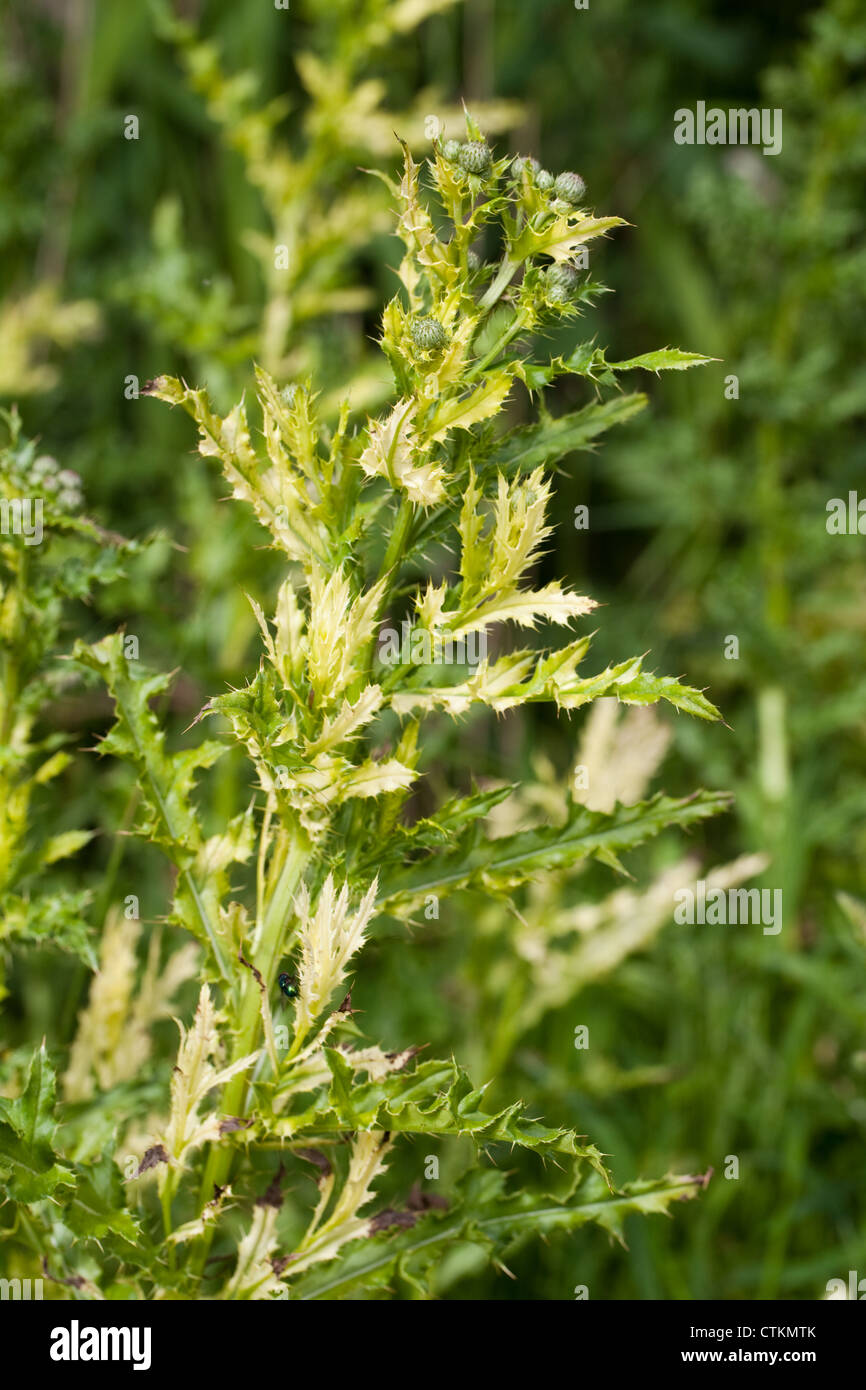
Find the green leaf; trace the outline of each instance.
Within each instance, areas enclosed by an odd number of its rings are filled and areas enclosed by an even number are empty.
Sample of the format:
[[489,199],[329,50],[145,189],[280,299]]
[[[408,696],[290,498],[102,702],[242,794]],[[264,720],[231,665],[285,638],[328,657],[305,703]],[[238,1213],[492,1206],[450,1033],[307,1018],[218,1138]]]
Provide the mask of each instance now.
[[642,369],[657,373],[663,370],[686,370],[692,367],[720,360],[697,353],[686,352],[675,348],[663,348],[624,361],[604,363],[612,371],[621,371],[635,369]]
[[732,800],[728,793],[701,791],[687,798],[673,799],[659,793],[649,800],[627,807],[618,804],[611,812],[594,811],[573,802],[563,826],[544,826],[433,857],[381,883],[377,905],[390,912],[404,912],[428,895],[468,888],[483,892],[504,890],[525,882],[543,872],[568,868],[586,858],[598,858],[612,864],[622,852],[631,850],[670,826],[686,827],[728,809]]
[[42,846],[40,852],[40,859],[43,865],[48,865],[54,863],[61,859],[72,856],[93,838],[95,832],[91,831],[70,830],[49,838]]
[[[528,1240],[576,1230],[593,1223],[623,1242],[623,1228],[627,1216],[666,1213],[673,1202],[694,1199],[706,1185],[706,1176],[670,1175],[657,1180],[632,1183],[613,1193],[593,1171],[562,1201],[538,1191],[509,1192],[504,1173],[476,1169],[466,1174],[456,1188],[448,1210],[416,1211],[414,1225],[353,1242],[327,1267],[314,1269],[290,1286],[293,1299],[340,1299],[355,1296],[361,1291],[400,1290],[417,1297],[434,1297],[445,1292],[454,1275],[459,1276],[461,1264],[446,1262],[443,1255],[462,1246],[476,1248],[485,1261],[500,1266],[505,1258]],[[411,1221],[411,1211],[403,1220]]]
[[681,683],[673,677],[661,677],[642,671],[642,657],[620,663],[593,676],[583,678],[571,673],[555,685],[555,698],[561,708],[576,709],[588,702],[603,696],[615,696],[621,703],[642,705],[655,703],[663,699],[679,710],[710,721],[718,721],[721,717],[716,707],[699,691]]
[[575,412],[556,418],[548,417],[540,422],[514,431],[495,448],[489,462],[492,466],[508,474],[518,471],[528,471],[538,466],[555,464],[571,452],[587,449],[596,438],[614,426],[625,422],[646,406],[648,397],[641,393],[633,393],[602,402],[592,403]]
[[453,798],[443,804],[431,817],[422,819],[409,828],[397,827],[405,836],[405,844],[429,847],[452,842],[460,832],[477,825],[480,820],[488,816],[494,808],[510,796],[515,788],[511,784],[474,793],[470,796]]
[[719,711],[700,691],[682,684],[673,677],[658,677],[652,674],[642,672],[633,680],[617,685],[615,693],[620,701],[627,704],[652,704],[662,698],[679,710],[710,721],[716,721],[720,718]]
[[616,227],[629,225],[624,219],[615,216],[600,218],[570,213],[555,217],[545,226],[539,229],[528,222],[508,250],[509,259],[519,263],[528,258],[547,254],[558,261],[568,260],[583,245],[589,240],[605,234]]
[[353,1069],[338,1049],[324,1048],[324,1055],[332,1077],[330,1085],[307,1110],[272,1122],[268,1127],[285,1138],[308,1132],[323,1133],[357,1129],[444,1136],[470,1136],[480,1145],[500,1142],[541,1153],[555,1154],[587,1162],[607,1180],[601,1153],[594,1145],[581,1144],[575,1131],[550,1128],[526,1117],[522,1101],[493,1114],[482,1108],[484,1088],[477,1089],[455,1061],[432,1060],[418,1064],[410,1071],[394,1071],[375,1081],[355,1083]]
[[11,1100],[0,1098],[0,1168],[8,1194],[13,1200],[24,1203],[36,1202],[54,1194],[59,1186],[74,1186],[75,1178],[71,1171],[57,1162],[54,1150],[56,1079],[43,1042],[31,1059],[24,1090],[20,1096]]
[[448,400],[438,408],[425,432],[425,436],[433,440],[444,440],[449,432],[455,429],[469,430],[476,423],[498,413],[512,386],[513,374],[503,369],[489,374],[482,383],[465,396]]
[[33,898],[9,895],[3,905],[3,916],[0,922],[0,938],[12,943],[25,942],[46,946],[51,946],[78,956],[92,970],[97,970],[98,964],[85,914],[91,896],[87,891],[74,892],[56,891]]
[[198,812],[190,800],[197,772],[214,764],[225,751],[225,746],[212,740],[174,754],[165,753],[165,736],[148,702],[166,688],[169,678],[163,675],[140,677],[133,675],[123,650],[123,633],[116,633],[91,646],[79,641],[72,652],[75,660],[100,674],[115,702],[117,722],[101,744],[100,752],[108,752],[131,763],[137,772],[144,805],[144,816],[136,832],[162,846],[179,871],[174,910],[175,918],[209,948],[220,974],[227,979],[226,944],[221,938],[219,902],[228,885],[224,869],[214,872],[203,849]]
[[125,1208],[125,1194],[120,1172],[113,1160],[110,1146],[102,1154],[97,1162],[76,1168],[78,1179],[73,1200],[64,1208],[63,1221],[77,1236],[95,1238],[103,1242],[107,1237],[116,1236],[127,1242],[136,1242],[140,1234],[139,1222]]
[[44,1039],[42,1044],[34,1053],[29,1066],[25,1088],[20,1096],[11,1100],[0,1097],[0,1116],[27,1144],[34,1145],[41,1142],[50,1143],[56,1126],[54,1111],[56,1092],[56,1076],[47,1055]]
[[526,363],[520,373],[530,391],[549,385],[555,378],[568,374],[579,375],[607,386],[616,385],[616,372],[634,369],[642,369],[658,373],[664,370],[682,370],[720,360],[696,353],[685,352],[679,349],[665,348],[619,362],[607,362],[605,350],[592,341],[579,344],[566,358],[559,357],[547,363]]

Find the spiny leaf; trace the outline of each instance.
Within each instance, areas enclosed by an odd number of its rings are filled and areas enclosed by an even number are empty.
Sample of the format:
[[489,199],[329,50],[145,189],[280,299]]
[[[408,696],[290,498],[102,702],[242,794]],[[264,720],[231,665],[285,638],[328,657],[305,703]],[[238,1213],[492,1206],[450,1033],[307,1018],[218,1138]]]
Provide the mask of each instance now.
[[445,854],[439,854],[381,883],[378,904],[388,911],[405,911],[428,895],[468,888],[483,891],[506,889],[527,881],[541,872],[564,869],[592,856],[608,862],[671,826],[685,827],[728,809],[731,799],[727,793],[701,791],[687,798],[673,799],[659,793],[649,800],[627,807],[618,804],[612,812],[594,811],[572,802],[566,822],[561,826],[545,826]]
[[[534,662],[532,652],[511,652],[491,665],[485,658],[466,680],[445,686],[414,684],[392,694],[389,702],[396,713],[442,708],[454,716],[467,712],[474,704],[484,704],[499,712],[532,702],[554,702],[559,709],[575,710],[600,697],[611,696],[626,704],[653,704],[663,699],[681,711],[715,722],[722,716],[703,693],[670,677],[660,677],[642,671],[642,658],[631,659],[589,677],[578,676],[575,669],[588,650],[589,638],[583,638]],[[476,620],[479,624],[507,617],[532,627],[535,614],[560,622],[595,608],[593,601],[577,596],[555,595],[564,602],[559,607],[549,589],[538,594],[506,596],[501,609],[482,609]],[[526,605],[522,614],[518,605],[521,600]],[[463,626],[471,631],[468,619]]]
[[119,1237],[124,1242],[136,1242],[140,1235],[139,1222],[125,1208],[125,1195],[120,1173],[114,1161],[109,1146],[95,1163],[77,1168],[78,1182],[73,1199],[64,1207],[63,1222],[80,1238],[97,1238],[104,1245],[106,1238]]
[[[179,921],[210,949],[222,977],[228,978],[226,950],[219,917],[220,897],[227,887],[225,872],[213,872],[207,861],[197,813],[190,799],[196,772],[212,765],[225,751],[224,745],[211,741],[172,755],[164,751],[164,734],[148,704],[150,697],[166,688],[168,677],[134,678],[124,654],[122,633],[114,633],[91,647],[79,641],[74,648],[73,658],[102,676],[115,702],[117,722],[102,744],[102,749],[131,762],[137,771],[146,809],[146,820],[140,832],[159,843],[180,870],[174,909]],[[245,852],[244,841],[238,841],[239,853]]]
[[75,1178],[70,1169],[57,1160],[53,1145],[56,1123],[54,1112],[56,1089],[55,1073],[48,1059],[44,1043],[33,1053],[23,1093],[15,1099],[0,1098],[0,1169],[8,1195],[15,1201],[26,1203],[39,1201],[54,1194],[58,1188],[75,1186]]
[[530,1238],[577,1230],[588,1224],[596,1224],[622,1242],[624,1220],[632,1213],[647,1215],[667,1212],[672,1202],[692,1200],[707,1185],[705,1176],[678,1175],[626,1185],[622,1190],[611,1192],[596,1173],[592,1173],[562,1202],[539,1191],[509,1192],[504,1174],[487,1170],[469,1172],[455,1189],[447,1210],[436,1209],[418,1213],[411,1227],[353,1242],[326,1268],[309,1273],[290,1286],[292,1299],[339,1299],[379,1289],[408,1286],[410,1296],[433,1297],[446,1291],[439,1276],[443,1266],[443,1250],[463,1242],[482,1247],[488,1260],[499,1262]]
[[623,423],[646,406],[648,397],[641,393],[633,393],[602,402],[594,402],[579,410],[557,418],[549,417],[536,424],[524,427],[511,433],[494,449],[489,461],[491,466],[508,473],[530,470],[538,466],[555,464],[568,454],[589,447],[596,438],[615,425]]
[[486,419],[499,412],[511,388],[513,375],[503,369],[489,374],[483,382],[466,396],[449,400],[439,407],[425,433],[432,440],[444,440],[453,429],[469,430],[473,424]]
[[267,1125],[284,1138],[308,1132],[319,1133],[358,1129],[412,1134],[470,1136],[480,1145],[498,1142],[587,1162],[608,1181],[601,1153],[594,1145],[579,1143],[580,1137],[573,1130],[549,1128],[526,1117],[524,1105],[519,1101],[494,1114],[482,1109],[484,1089],[478,1090],[455,1061],[431,1061],[418,1064],[410,1072],[396,1071],[364,1083],[357,1083],[352,1066],[338,1049],[324,1048],[324,1055],[331,1073],[331,1086],[306,1110]]
[[556,217],[546,226],[539,229],[530,224],[525,226],[516,240],[509,248],[509,258],[517,262],[541,255],[549,255],[557,261],[566,261],[587,241],[602,235],[616,227],[629,225],[620,217],[596,218],[580,214],[565,214]]
[[554,677],[556,702],[561,708],[575,709],[596,698],[611,695],[626,704],[651,704],[663,699],[679,710],[712,721],[720,720],[719,710],[700,691],[684,685],[672,677],[661,677],[642,671],[642,657],[610,667],[595,676],[584,678],[568,674],[560,681]]
[[85,891],[77,892],[55,891],[35,896],[6,895],[3,905],[3,914],[0,923],[0,940],[27,942],[37,945],[48,945],[79,957],[90,970],[95,970],[98,964],[85,914],[91,895]]
[[612,371],[621,371],[635,369],[642,369],[657,373],[663,370],[685,370],[698,365],[703,365],[720,359],[709,357],[702,354],[687,352],[674,348],[664,348],[619,362],[606,362],[605,365]]

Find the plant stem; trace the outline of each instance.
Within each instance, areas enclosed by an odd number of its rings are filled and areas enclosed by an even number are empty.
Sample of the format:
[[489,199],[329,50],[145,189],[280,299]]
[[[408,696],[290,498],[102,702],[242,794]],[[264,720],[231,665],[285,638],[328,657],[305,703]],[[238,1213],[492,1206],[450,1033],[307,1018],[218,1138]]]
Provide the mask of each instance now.
[[[275,854],[285,847],[285,852],[275,885],[269,895],[260,926],[261,930],[253,964],[267,985],[272,977],[276,962],[287,947],[284,932],[293,898],[309,858],[309,843],[301,831],[279,833],[288,840],[286,846],[278,845]],[[260,989],[253,972],[245,972],[232,1060],[237,1061],[256,1050],[261,1026]],[[224,1185],[230,1173],[235,1151],[228,1145],[211,1145],[204,1169],[199,1196],[199,1212],[211,1198],[214,1187]],[[246,1115],[249,1096],[247,1075],[241,1072],[230,1079],[223,1093],[221,1108],[223,1114],[241,1117]],[[213,1227],[208,1227],[200,1242],[198,1271],[203,1267],[212,1238]]]
[[405,551],[408,541],[414,517],[414,508],[405,493],[401,500],[396,520],[382,564],[380,572],[380,579],[395,570]]
[[521,262],[505,259],[502,264],[496,276],[477,306],[482,310],[488,310],[496,304],[510,283],[520,263]]
[[485,370],[499,355],[504,348],[521,330],[524,326],[524,320],[522,314],[516,314],[510,323],[496,341],[494,345],[484,358],[477,362],[469,374],[468,379],[473,380]]
[[[401,500],[395,523],[376,582],[386,581],[376,618],[381,617],[396,579],[399,566],[408,545],[416,511],[405,493]],[[372,667],[376,640],[375,634],[367,646],[362,663],[364,672],[369,675]],[[356,681],[351,694],[356,697],[360,688],[360,681]]]
[[170,1242],[170,1237],[173,1229],[171,1211],[173,1192],[173,1179],[170,1172],[161,1196],[161,1203],[164,1232],[166,1240],[169,1244],[169,1260],[170,1268],[174,1269],[174,1249]]

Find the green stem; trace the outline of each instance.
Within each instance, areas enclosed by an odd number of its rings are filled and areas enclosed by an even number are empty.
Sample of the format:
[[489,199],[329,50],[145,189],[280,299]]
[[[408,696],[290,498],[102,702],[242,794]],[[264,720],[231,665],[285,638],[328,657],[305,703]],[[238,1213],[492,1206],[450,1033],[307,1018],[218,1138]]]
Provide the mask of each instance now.
[[499,337],[489,352],[478,362],[474,366],[467,379],[472,381],[483,372],[500,354],[507,345],[524,328],[524,320],[522,315],[518,313]]
[[165,1239],[169,1247],[169,1267],[174,1270],[175,1252],[170,1240],[173,1227],[172,1222],[171,1209],[173,1194],[173,1176],[170,1171],[165,1186],[161,1195],[161,1204]]
[[405,494],[401,500],[396,520],[383,561],[380,572],[380,578],[393,573],[404,555],[409,538],[414,517],[414,507]]
[[[125,706],[122,689],[117,689],[114,694],[116,708],[134,743],[136,765],[143,769],[139,780],[147,780],[150,787],[152,800],[156,803],[162,821],[173,844],[183,844],[184,835],[172,814],[169,789],[163,788],[148,756],[148,751],[136,737],[136,722],[132,712]],[[223,983],[226,987],[230,986],[231,978],[220,939],[220,923],[216,920],[212,920],[202,894],[202,888],[190,867],[179,870],[179,878],[184,882],[209,943]]]
[[477,306],[483,311],[489,310],[496,304],[510,283],[521,262],[505,259],[502,264],[496,276]]
[[[272,977],[277,960],[286,949],[285,928],[291,912],[292,901],[309,857],[309,846],[305,836],[297,831],[291,838],[274,887],[270,894],[261,923],[261,931],[253,963],[267,985]],[[236,1061],[256,1050],[261,1026],[260,989],[256,978],[250,970],[245,974],[232,1060]],[[229,1145],[212,1145],[206,1161],[199,1196],[199,1212],[210,1199],[215,1186],[223,1186],[229,1177],[235,1152]],[[220,1108],[223,1114],[241,1117],[246,1116],[249,1098],[248,1076],[243,1071],[230,1079],[225,1088]],[[199,1272],[204,1267],[214,1228],[210,1225],[200,1240],[196,1265]]]

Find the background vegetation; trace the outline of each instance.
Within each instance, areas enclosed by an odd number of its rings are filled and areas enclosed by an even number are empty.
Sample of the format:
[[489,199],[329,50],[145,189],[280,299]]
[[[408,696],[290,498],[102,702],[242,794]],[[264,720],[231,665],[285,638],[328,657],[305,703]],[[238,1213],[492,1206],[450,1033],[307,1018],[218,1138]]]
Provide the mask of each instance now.
[[[395,131],[425,153],[431,114],[457,135],[463,97],[493,138],[584,176],[594,204],[633,223],[592,253],[592,272],[614,291],[598,303],[598,340],[613,361],[668,342],[721,359],[700,371],[651,379],[649,410],[562,465],[552,546],[541,570],[606,603],[597,643],[603,660],[652,644],[652,666],[706,687],[731,728],[663,715],[629,727],[612,747],[603,728],[532,711],[443,725],[441,757],[485,778],[521,781],[528,806],[552,806],[580,758],[681,795],[698,785],[735,791],[734,811],[690,832],[694,871],[764,854],[763,886],[784,890],[784,931],[678,926],[647,892],[685,853],[676,831],[629,859],[631,899],[600,865],[581,877],[579,901],[550,883],[518,918],[504,905],[451,904],[404,949],[402,928],[378,936],[358,973],[367,1031],[396,1047],[414,1037],[473,1059],[476,1077],[500,1071],[498,1103],[523,1098],[552,1124],[576,1126],[613,1159],[616,1177],[716,1169],[706,1193],[667,1219],[628,1225],[628,1253],[594,1229],[527,1249],[508,1264],[516,1279],[462,1268],[447,1292],[458,1298],[569,1298],[579,1283],[601,1298],[819,1298],[827,1279],[866,1265],[862,1172],[866,1118],[864,627],[866,579],[861,537],[827,535],[825,503],[856,488],[866,460],[862,193],[866,148],[866,22],[856,2],[731,4],[724,0],[595,0],[582,12],[565,0],[447,2],[416,25],[413,4],[350,0],[142,5],[10,0],[0,70],[0,393],[44,451],[81,476],[89,516],[142,544],[64,617],[63,649],[124,623],[151,667],[183,670],[168,711],[178,730],[248,662],[258,640],[244,590],[261,599],[274,588],[274,558],[192,449],[188,421],[129,391],[163,371],[207,387],[225,410],[251,384],[254,359],[284,380],[313,374],[328,392],[351,378],[354,407],[376,409],[389,385],[372,343],[398,260],[384,187],[361,169],[396,169]],[[155,854],[114,834],[131,817],[132,781],[122,767],[77,755],[33,801],[51,835],[82,824],[100,829],[71,865],[58,866],[58,891],[90,892],[86,915],[96,937],[110,902],[139,893],[146,923],[164,915],[170,884]],[[47,946],[38,953],[8,950],[1,1085],[10,1084],[39,1037],[64,1058],[89,984],[88,948],[74,964]],[[783,154],[674,145],[673,111],[697,102],[784,109]],[[52,690],[47,726],[99,738],[109,724],[104,697],[73,684]],[[177,1034],[166,1020],[136,1104],[143,1119],[168,1081]],[[534,967],[533,944],[559,915],[569,942],[550,981]],[[207,783],[214,816],[234,802],[240,768],[229,761]],[[171,1007],[188,1020],[198,988],[189,980]],[[289,247],[289,273],[274,271],[274,245]],[[590,507],[588,531],[572,524],[578,504]],[[579,1024],[589,1026],[590,1050],[573,1047]],[[138,140],[123,138],[127,116],[138,116]],[[739,1157],[739,1179],[724,1178],[727,1156]]]

